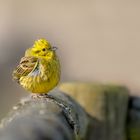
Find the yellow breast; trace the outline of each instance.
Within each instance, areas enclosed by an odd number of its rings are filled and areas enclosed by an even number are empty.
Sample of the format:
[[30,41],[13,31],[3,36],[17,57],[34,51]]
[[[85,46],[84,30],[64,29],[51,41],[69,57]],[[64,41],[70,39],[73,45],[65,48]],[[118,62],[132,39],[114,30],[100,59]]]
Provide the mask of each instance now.
[[33,93],[37,93],[39,94],[46,93],[55,87],[58,83],[60,79],[60,65],[58,60],[52,60],[49,62],[44,62],[39,64],[39,68],[37,72],[36,70],[36,73],[31,73],[26,76],[22,76],[19,81],[21,86],[22,86],[27,90]]

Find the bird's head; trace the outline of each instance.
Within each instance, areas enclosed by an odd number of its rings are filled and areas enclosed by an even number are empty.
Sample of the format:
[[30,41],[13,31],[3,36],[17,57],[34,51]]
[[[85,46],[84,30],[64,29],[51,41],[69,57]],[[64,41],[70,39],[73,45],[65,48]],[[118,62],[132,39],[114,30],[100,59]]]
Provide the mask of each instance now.
[[34,47],[29,48],[25,53],[26,56],[33,56],[42,58],[51,59],[53,56],[54,58],[55,52],[55,51],[57,48],[56,47],[52,47],[48,41],[44,39],[40,39],[36,41],[35,42],[33,46]]

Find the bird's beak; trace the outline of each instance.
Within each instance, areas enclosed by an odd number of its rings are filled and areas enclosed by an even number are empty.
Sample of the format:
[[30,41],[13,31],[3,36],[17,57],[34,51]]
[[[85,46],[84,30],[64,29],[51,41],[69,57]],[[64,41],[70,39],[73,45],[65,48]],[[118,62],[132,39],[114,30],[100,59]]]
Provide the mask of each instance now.
[[54,46],[50,49],[53,51],[57,50],[58,48]]

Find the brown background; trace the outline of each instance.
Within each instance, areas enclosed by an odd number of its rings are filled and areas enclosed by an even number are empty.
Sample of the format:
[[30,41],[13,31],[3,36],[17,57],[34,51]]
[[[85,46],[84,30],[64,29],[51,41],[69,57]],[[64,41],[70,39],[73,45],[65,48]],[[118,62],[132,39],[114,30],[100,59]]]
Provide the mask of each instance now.
[[13,69],[17,64],[21,56],[23,56],[25,49],[31,46],[35,40],[43,37],[48,39],[52,45],[59,47],[58,54],[61,60],[62,70],[62,81],[96,81],[104,83],[109,83],[122,84],[127,86],[132,90],[135,95],[140,93],[140,40],[140,1],[136,0],[63,0],[0,0],[0,90],[0,117],[3,117],[6,113],[19,99],[19,98],[28,94],[27,92],[12,81],[11,74]]

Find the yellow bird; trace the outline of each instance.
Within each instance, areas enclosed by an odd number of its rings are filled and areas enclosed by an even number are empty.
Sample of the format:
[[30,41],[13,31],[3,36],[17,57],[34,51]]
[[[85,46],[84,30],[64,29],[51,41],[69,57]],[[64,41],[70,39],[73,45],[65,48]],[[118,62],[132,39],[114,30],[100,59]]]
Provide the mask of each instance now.
[[44,39],[40,39],[40,40],[35,41],[34,46],[26,50],[25,55],[25,56],[21,58],[21,60],[19,64],[13,72],[13,79],[17,81],[22,87],[29,91],[33,93],[42,94],[44,93],[45,94],[55,87],[58,83],[60,79],[60,65],[59,60],[57,56],[55,51],[56,49],[56,47],[52,47],[48,41]]

